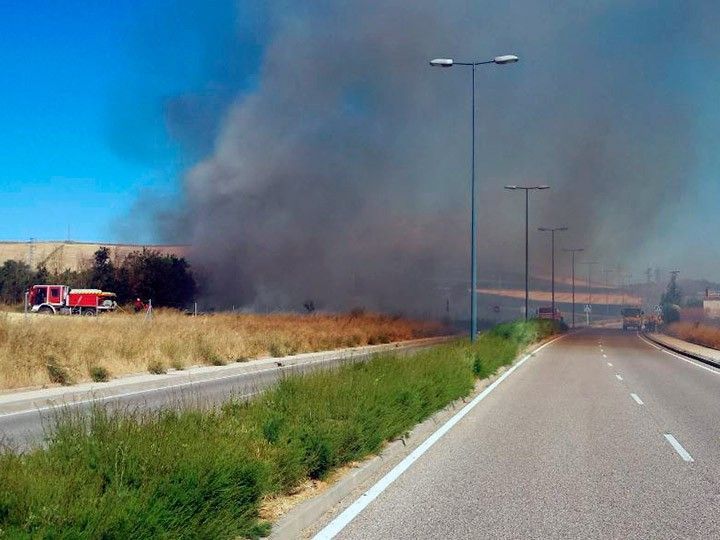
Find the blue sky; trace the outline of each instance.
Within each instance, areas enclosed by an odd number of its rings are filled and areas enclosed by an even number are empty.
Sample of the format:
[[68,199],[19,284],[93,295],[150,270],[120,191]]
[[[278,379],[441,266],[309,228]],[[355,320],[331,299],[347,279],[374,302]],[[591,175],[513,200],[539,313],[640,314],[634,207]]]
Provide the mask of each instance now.
[[[258,32],[227,21],[239,16],[234,2],[218,1],[210,8],[198,2],[161,0],[138,1],[28,0],[24,2],[4,2],[0,8],[0,68],[4,79],[0,89],[0,172],[1,240],[66,239],[96,241],[156,241],[152,228],[134,226],[139,193],[152,193],[153,201],[171,205],[177,195],[181,170],[209,151],[220,117],[234,95],[241,89],[253,83],[260,51]],[[256,20],[244,16],[243,20],[255,26]],[[247,37],[239,39],[235,32],[241,32]]]

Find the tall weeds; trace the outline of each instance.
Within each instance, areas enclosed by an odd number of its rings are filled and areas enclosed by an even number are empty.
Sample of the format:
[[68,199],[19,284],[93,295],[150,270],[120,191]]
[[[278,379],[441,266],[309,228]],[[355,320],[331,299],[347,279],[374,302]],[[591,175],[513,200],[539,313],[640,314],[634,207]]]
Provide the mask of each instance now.
[[[277,356],[345,347],[404,340],[441,334],[446,330],[436,323],[398,319],[374,314],[304,316],[289,314],[252,315],[248,314],[218,314],[190,317],[172,310],[156,310],[153,319],[121,313],[96,317],[36,316],[25,318],[18,314],[0,314],[0,389],[5,389],[58,383],[56,372],[62,371],[68,381],[88,381],[93,367],[101,367],[115,376],[146,371],[148,365],[190,366],[195,365],[217,365],[265,355]],[[47,358],[53,358],[53,371],[47,368]]]
[[170,411],[132,415],[111,414],[105,409],[97,408],[88,416],[62,416],[46,447],[24,455],[0,454],[0,533],[10,538],[227,538],[263,536],[271,526],[258,518],[263,496],[290,492],[306,478],[323,478],[334,468],[377,452],[386,441],[400,437],[416,424],[454,400],[471,393],[476,375],[486,376],[513,359],[518,350],[531,340],[547,336],[553,328],[533,322],[502,327],[483,335],[473,346],[466,341],[437,347],[406,356],[384,354],[367,361],[302,376],[290,376],[252,402],[231,401],[215,411]]

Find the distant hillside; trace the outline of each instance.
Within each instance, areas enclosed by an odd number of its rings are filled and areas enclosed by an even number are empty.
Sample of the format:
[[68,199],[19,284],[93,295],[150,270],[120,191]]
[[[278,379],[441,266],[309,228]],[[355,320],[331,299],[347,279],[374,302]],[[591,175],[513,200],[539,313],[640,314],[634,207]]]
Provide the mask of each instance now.
[[115,262],[124,259],[129,253],[147,248],[158,251],[164,254],[174,254],[178,256],[186,256],[189,246],[181,245],[145,245],[127,244],[93,243],[66,241],[36,241],[16,242],[0,241],[0,264],[9,259],[23,261],[35,268],[43,264],[51,271],[61,272],[66,269],[79,270],[86,268],[95,251],[102,247],[110,248],[111,256]]

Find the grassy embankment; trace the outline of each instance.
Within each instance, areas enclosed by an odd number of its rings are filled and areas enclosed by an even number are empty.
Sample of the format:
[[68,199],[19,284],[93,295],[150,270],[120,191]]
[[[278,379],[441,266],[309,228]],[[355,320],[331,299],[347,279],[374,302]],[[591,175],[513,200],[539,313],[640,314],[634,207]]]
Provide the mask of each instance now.
[[709,324],[705,324],[698,322],[678,322],[665,326],[665,332],[669,335],[687,341],[715,349],[720,349],[720,327]]
[[144,316],[118,313],[94,317],[46,316],[33,315],[25,319],[21,314],[0,314],[0,389],[5,389],[106,379],[113,376],[146,371],[160,374],[169,368],[178,369],[194,365],[219,365],[265,355],[277,356],[355,346],[393,342],[442,334],[445,330],[438,324],[372,314],[318,315],[273,314],[263,315],[239,314],[218,314],[190,317],[172,310],[156,310],[152,320],[145,320]]
[[486,377],[514,359],[523,347],[554,332],[548,321],[502,325],[482,335],[474,346],[465,341],[436,347],[408,356],[380,355],[373,360],[307,375],[290,377],[249,403],[232,402],[213,412],[166,412],[136,417],[110,417],[98,409],[89,420],[64,420],[45,448],[24,455],[0,454],[0,537],[121,538],[228,538],[261,536],[269,532],[270,524],[261,520],[258,513],[265,498],[291,491],[308,478],[322,478],[335,468],[378,452],[386,441],[401,437],[413,426],[447,404],[472,392],[476,377]]

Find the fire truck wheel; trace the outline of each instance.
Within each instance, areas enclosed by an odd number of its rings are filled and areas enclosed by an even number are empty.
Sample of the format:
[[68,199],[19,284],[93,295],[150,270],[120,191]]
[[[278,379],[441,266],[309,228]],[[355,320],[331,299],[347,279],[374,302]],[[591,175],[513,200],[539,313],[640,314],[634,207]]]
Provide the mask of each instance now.
[[54,314],[54,312],[52,308],[48,306],[43,306],[38,309],[38,313],[44,315],[50,315]]
[[82,315],[85,316],[94,316],[96,315],[96,311],[94,309],[90,308],[90,309],[83,310]]

